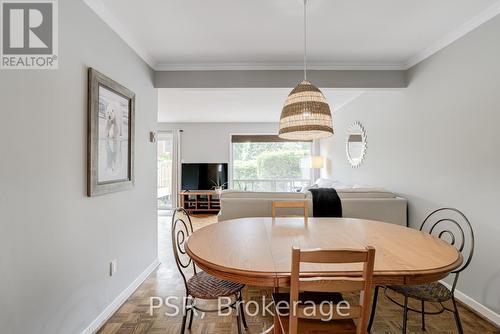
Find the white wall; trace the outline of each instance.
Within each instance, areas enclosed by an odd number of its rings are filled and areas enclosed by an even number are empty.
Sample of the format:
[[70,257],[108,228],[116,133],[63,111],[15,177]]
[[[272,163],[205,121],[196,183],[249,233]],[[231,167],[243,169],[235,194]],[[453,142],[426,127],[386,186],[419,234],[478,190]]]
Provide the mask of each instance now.
[[181,156],[184,163],[230,163],[230,134],[242,134],[246,133],[253,134],[278,134],[278,123],[159,123],[157,127],[158,131],[166,131],[174,129],[182,129],[181,150]]
[[[418,228],[421,222],[432,209],[447,206],[458,207],[470,218],[476,233],[476,246],[473,262],[459,282],[458,289],[495,312],[500,314],[500,262],[497,256],[500,252],[500,225],[498,207],[500,196],[500,127],[500,17],[497,17],[409,71],[409,86],[406,90],[388,92],[374,91],[367,92],[334,115],[334,125],[336,133],[333,138],[321,141],[321,153],[329,157],[330,163],[324,174],[348,183],[362,183],[386,187],[409,199],[410,225]],[[368,147],[366,159],[358,169],[349,168],[345,154],[346,129],[355,120],[361,121],[367,129]]]
[[[157,95],[153,85],[153,73],[147,65],[81,1],[59,1],[60,35],[60,68],[54,71],[38,70],[20,70],[0,71],[0,325],[1,334],[60,334],[80,333],[131,283],[157,258],[157,237],[155,191],[156,183],[156,146],[148,142],[148,131],[156,127]],[[133,190],[92,198],[86,197],[87,66],[93,67],[124,85],[136,93],[136,141],[135,148],[136,184]],[[109,277],[109,261],[119,259],[117,276]]]

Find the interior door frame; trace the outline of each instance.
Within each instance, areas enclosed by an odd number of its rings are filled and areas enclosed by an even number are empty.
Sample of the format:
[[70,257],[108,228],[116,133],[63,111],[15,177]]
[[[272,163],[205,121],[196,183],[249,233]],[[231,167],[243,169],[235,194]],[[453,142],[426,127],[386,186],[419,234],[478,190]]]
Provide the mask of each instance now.
[[[170,188],[171,204],[171,208],[165,210],[172,210],[176,207],[177,203],[177,195],[174,191],[176,186],[176,182],[173,182],[177,176],[177,169],[178,169],[176,156],[175,152],[176,150],[174,146],[176,145],[175,135],[176,131],[174,130],[161,130],[157,132],[157,138],[156,143],[157,149],[157,153],[156,155],[158,160],[158,149],[159,141],[162,140],[162,136],[167,134],[171,136],[172,145],[171,154],[172,165],[171,172],[171,183]],[[161,208],[157,207],[157,211]],[[158,190],[158,184],[157,186],[157,192]],[[158,174],[157,179],[158,181]],[[157,199],[158,201],[158,196]]]

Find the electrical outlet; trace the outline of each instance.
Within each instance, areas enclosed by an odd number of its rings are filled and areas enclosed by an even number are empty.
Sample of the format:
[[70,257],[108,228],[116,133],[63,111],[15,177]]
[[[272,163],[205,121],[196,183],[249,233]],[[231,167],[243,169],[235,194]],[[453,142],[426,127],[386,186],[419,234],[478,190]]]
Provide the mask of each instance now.
[[117,270],[117,263],[118,265],[117,261],[119,260],[115,259],[110,262],[110,276],[114,276],[116,274]]

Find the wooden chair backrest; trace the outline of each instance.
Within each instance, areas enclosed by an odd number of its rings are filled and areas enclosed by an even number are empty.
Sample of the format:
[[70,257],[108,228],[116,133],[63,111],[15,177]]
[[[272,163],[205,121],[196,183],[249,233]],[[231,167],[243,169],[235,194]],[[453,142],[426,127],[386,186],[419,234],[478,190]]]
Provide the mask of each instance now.
[[[289,334],[297,334],[298,318],[306,318],[321,319],[317,312],[313,317],[303,312],[305,307],[311,307],[311,305],[298,305],[299,291],[332,292],[349,292],[360,291],[360,297],[359,305],[353,306],[349,309],[349,316],[345,316],[344,310],[338,313],[336,307],[332,307],[333,311],[333,319],[358,319],[357,328],[357,334],[365,334],[369,317],[371,300],[372,281],[375,256],[375,248],[371,247],[366,247],[365,249],[315,250],[303,250],[293,246],[292,251],[291,284],[290,287],[290,305]],[[312,277],[302,278],[300,271],[300,263],[363,263],[363,268],[362,272],[359,276],[347,277]],[[318,312],[321,306],[316,305]],[[297,308],[295,312],[293,309],[295,304]]]
[[302,208],[303,210],[303,217],[306,222],[307,222],[308,216],[308,205],[307,200],[291,200],[289,201],[273,201],[272,204],[272,217],[274,220],[277,216],[276,213],[276,209],[279,208]]

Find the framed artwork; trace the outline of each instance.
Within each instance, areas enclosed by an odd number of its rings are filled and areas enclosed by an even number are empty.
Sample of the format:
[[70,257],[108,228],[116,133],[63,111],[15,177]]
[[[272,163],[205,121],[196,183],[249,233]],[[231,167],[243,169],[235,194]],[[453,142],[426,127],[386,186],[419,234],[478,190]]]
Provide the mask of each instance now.
[[135,93],[90,67],[88,73],[88,150],[87,195],[91,197],[108,193],[126,190],[132,188],[134,183],[134,131]]

